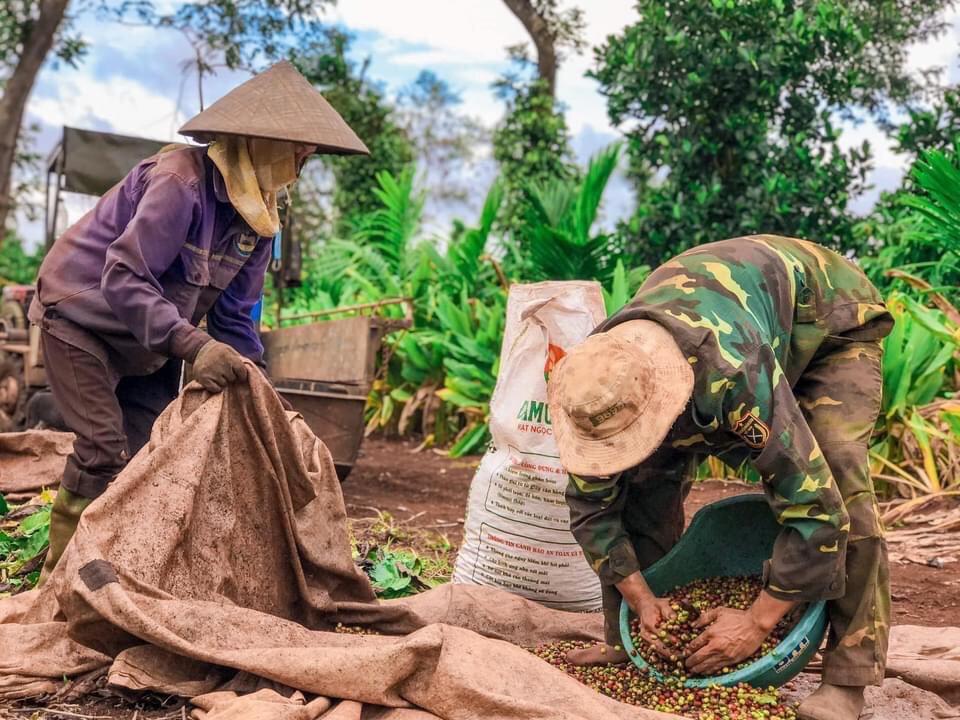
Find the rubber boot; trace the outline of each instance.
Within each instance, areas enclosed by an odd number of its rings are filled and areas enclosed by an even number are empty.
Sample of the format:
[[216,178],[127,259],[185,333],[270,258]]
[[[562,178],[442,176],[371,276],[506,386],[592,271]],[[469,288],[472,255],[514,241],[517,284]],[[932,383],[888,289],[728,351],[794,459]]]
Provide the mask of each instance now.
[[73,493],[60,486],[51,510],[49,533],[49,548],[38,581],[38,586],[42,585],[51,574],[76,530],[80,517],[84,511],[94,500]]
[[798,720],[858,720],[864,705],[864,687],[848,686],[840,686],[823,683],[817,690],[801,702],[797,710]]

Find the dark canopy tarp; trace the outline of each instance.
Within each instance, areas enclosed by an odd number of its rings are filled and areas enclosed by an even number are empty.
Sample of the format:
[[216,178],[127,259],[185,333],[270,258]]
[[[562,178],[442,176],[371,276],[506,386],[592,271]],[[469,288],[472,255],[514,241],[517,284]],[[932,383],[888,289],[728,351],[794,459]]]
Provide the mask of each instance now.
[[61,187],[63,191],[94,195],[102,195],[125,176],[138,162],[154,154],[169,143],[149,139],[74,128],[64,126],[62,142],[51,155],[48,167],[49,172],[62,172],[63,179]]

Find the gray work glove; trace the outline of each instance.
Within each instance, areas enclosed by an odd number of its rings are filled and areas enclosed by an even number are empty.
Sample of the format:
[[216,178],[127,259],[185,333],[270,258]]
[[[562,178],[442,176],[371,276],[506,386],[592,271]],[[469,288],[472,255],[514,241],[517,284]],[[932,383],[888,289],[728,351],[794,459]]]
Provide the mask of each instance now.
[[199,351],[193,363],[193,379],[197,380],[207,391],[215,393],[223,391],[227,385],[247,379],[247,368],[244,362],[244,357],[232,347],[219,341],[209,340]]

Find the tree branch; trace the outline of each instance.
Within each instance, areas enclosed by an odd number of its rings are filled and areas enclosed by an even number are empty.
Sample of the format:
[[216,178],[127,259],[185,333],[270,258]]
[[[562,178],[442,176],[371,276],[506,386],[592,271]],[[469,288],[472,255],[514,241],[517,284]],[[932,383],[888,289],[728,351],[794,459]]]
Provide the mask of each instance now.
[[504,0],[505,4],[523,25],[530,36],[537,50],[538,72],[540,79],[544,81],[551,97],[555,97],[557,67],[558,63],[556,49],[556,37],[546,18],[539,13],[531,0]]
[[41,0],[39,15],[23,39],[23,48],[18,61],[4,88],[0,102],[0,237],[5,226],[7,217],[13,206],[13,200],[10,196],[11,177],[16,155],[16,148],[25,107],[39,71],[54,42],[57,30],[63,19],[69,0]]

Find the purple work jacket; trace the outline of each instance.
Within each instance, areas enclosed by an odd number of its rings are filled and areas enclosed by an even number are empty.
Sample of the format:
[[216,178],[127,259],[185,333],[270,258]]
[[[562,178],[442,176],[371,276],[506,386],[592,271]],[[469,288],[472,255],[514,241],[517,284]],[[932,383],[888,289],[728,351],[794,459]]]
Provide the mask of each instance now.
[[[205,147],[189,147],[156,155],[141,162],[91,210],[56,241],[40,267],[35,298],[30,309],[30,319],[59,339],[98,355],[118,376],[150,374],[172,357],[192,362],[201,346],[212,337],[231,346],[260,365],[264,350],[249,313],[262,294],[265,272],[271,256],[272,239],[257,236],[229,203],[221,175],[207,155]],[[206,315],[207,333],[195,327]]]

